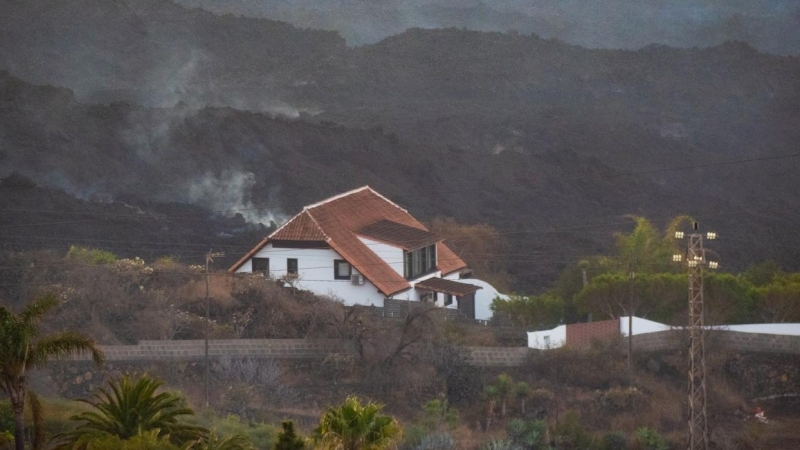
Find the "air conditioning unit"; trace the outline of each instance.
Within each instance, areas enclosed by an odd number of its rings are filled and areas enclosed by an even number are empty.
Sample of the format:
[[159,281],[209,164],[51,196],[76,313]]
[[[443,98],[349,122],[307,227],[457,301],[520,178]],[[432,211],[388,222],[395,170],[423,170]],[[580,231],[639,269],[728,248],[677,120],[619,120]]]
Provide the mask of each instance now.
[[364,277],[360,274],[355,274],[351,275],[351,283],[354,285],[363,285],[364,283]]

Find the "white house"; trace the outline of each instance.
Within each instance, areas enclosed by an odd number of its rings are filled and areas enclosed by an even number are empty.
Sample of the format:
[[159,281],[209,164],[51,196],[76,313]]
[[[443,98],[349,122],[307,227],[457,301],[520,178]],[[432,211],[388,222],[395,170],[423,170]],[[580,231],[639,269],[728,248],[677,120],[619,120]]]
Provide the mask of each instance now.
[[[437,306],[458,309],[468,317],[485,320],[492,316],[488,307],[496,292],[495,288],[480,280],[461,280],[470,274],[466,264],[437,237],[405,210],[370,188],[366,186],[327,199],[308,206],[263,240],[228,270],[235,273],[260,273],[274,278],[295,275],[297,287],[342,300],[347,305],[365,305],[384,306],[384,299],[392,299],[429,302]],[[476,305],[476,292],[485,289],[490,296],[480,296]]]

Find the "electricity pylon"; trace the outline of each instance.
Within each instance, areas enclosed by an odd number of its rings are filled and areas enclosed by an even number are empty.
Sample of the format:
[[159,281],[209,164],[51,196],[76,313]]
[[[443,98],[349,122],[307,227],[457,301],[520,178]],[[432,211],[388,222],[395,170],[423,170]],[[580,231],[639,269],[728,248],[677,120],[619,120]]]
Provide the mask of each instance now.
[[[704,266],[715,270],[719,266],[717,261],[708,261],[706,257],[706,251],[703,246],[703,235],[698,232],[698,224],[694,223],[694,232],[687,235],[688,241],[686,256],[686,263],[688,270],[689,330],[688,409],[688,442],[687,449],[692,450],[708,450],[708,434],[706,404],[705,355],[704,340],[704,303],[703,274]],[[716,239],[716,233],[708,232],[705,238]],[[674,236],[679,239],[684,238],[684,233],[679,230]],[[677,262],[683,261],[682,255],[674,255],[673,260]]]

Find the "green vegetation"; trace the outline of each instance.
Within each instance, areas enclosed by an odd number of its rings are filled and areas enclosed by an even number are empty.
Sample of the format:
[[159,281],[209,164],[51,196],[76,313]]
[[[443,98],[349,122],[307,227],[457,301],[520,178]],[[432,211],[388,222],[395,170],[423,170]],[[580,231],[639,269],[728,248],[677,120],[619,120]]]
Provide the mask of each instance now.
[[404,438],[405,444],[411,446],[420,446],[424,448],[441,448],[442,444],[446,448],[451,440],[455,446],[455,442],[447,432],[454,429],[458,425],[459,417],[459,411],[449,406],[447,400],[433,399],[426,403],[423,407],[422,419],[408,426]]
[[636,440],[639,446],[643,450],[669,450],[669,446],[665,439],[655,430],[647,427],[643,427],[636,430],[635,435]]
[[278,442],[274,445],[274,450],[302,450],[305,446],[303,439],[298,436],[295,431],[293,421],[283,421],[281,424],[282,430],[278,435]]
[[[634,217],[636,225],[631,233],[617,235],[616,252],[610,256],[599,256],[587,258],[566,269],[549,291],[539,295],[513,295],[508,301],[497,299],[492,303],[492,311],[506,314],[518,324],[529,329],[547,329],[564,322],[571,323],[591,315],[595,320],[629,315],[632,297],[634,315],[669,324],[681,324],[686,314],[686,295],[687,277],[681,265],[672,263],[672,254],[682,250],[676,248],[672,238],[675,230],[691,219],[683,215],[673,220],[662,236],[645,218]],[[787,273],[780,270],[773,262],[755,264],[740,274],[707,271],[705,277],[707,321],[711,324],[794,322],[800,321],[800,273]],[[631,281],[630,272],[636,273]]]
[[515,444],[520,450],[543,450],[549,448],[547,440],[547,423],[541,420],[531,421],[526,421],[519,419],[510,421],[507,427],[507,433],[511,442]]
[[373,402],[369,402],[365,405],[356,397],[350,395],[340,407],[328,409],[321,418],[319,426],[313,431],[312,438],[319,450],[378,450],[388,448],[402,436],[402,431],[396,420],[392,417],[381,413],[383,406]]
[[105,250],[72,245],[66,255],[65,259],[86,264],[98,265],[99,264],[110,264],[116,262],[118,258],[114,253]]
[[17,450],[24,450],[24,438],[25,434],[24,415],[25,406],[28,405],[32,414],[34,427],[33,448],[38,449],[43,445],[44,435],[43,425],[44,419],[43,408],[37,397],[29,388],[26,376],[31,369],[45,365],[49,359],[62,357],[78,352],[90,352],[95,363],[99,364],[103,362],[103,355],[91,338],[77,332],[63,331],[41,336],[39,325],[44,316],[58,305],[58,301],[53,295],[46,295],[33,301],[17,316],[5,307],[0,306],[0,389],[9,396],[14,418],[14,429],[15,445]]
[[63,448],[79,448],[91,442],[113,436],[123,440],[127,440],[144,433],[154,433],[160,439],[166,439],[177,445],[193,440],[204,440],[208,431],[182,422],[183,416],[190,416],[195,413],[186,406],[184,399],[179,395],[168,392],[157,393],[164,383],[143,375],[134,381],[127,374],[120,379],[109,382],[109,389],[100,388],[95,400],[80,400],[91,406],[94,410],[78,414],[70,419],[80,423],[75,429],[56,438],[62,442]]

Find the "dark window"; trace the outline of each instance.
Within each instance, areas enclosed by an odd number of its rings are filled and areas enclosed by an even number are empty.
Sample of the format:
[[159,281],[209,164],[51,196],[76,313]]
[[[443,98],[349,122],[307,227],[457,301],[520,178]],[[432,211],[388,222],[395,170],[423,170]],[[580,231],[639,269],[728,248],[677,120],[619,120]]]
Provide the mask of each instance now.
[[334,279],[350,279],[352,271],[351,266],[347,261],[338,259],[334,261]]
[[445,298],[444,305],[447,306],[452,304],[453,302],[453,295],[451,294],[445,294]]
[[252,260],[252,273],[261,273],[265,275],[269,275],[269,258],[261,258],[254,257]]
[[423,275],[427,274],[436,270],[436,253],[435,244],[412,251],[408,251],[404,252],[404,271],[406,279],[413,279]]
[[294,258],[291,258],[287,259],[287,273],[290,274],[297,274],[298,270],[298,260]]

